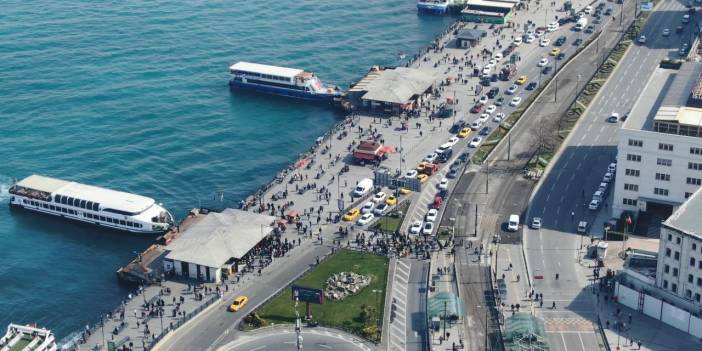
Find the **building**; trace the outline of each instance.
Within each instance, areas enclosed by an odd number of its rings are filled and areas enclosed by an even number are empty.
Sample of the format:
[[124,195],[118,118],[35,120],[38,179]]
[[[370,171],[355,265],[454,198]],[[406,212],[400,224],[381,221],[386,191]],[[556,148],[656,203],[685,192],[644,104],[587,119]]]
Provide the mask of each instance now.
[[[667,217],[702,185],[702,109],[695,107],[700,99],[702,64],[694,63],[684,63],[679,70],[658,68],[653,74],[630,112],[619,133],[616,179],[612,207],[614,217],[619,217],[625,210],[637,216],[641,213],[646,213],[647,217],[663,219]],[[611,111],[624,115],[627,111]]]
[[417,108],[427,94],[432,93],[435,82],[435,77],[424,71],[418,69],[402,67],[381,69],[374,65],[367,75],[350,89],[347,96],[352,102],[354,108],[375,113],[391,114],[396,115],[403,111],[407,111]]
[[656,275],[656,286],[680,297],[698,304],[702,303],[702,190],[698,190],[664,222],[661,230],[660,245]]
[[466,48],[476,46],[480,42],[482,38],[486,36],[486,31],[479,29],[464,29],[456,36],[456,47],[461,48]]
[[468,0],[465,7],[461,12],[464,21],[470,22],[504,24],[509,21],[514,12],[513,9],[519,1],[497,0]]
[[167,253],[163,261],[164,270],[179,276],[203,281],[219,283],[223,273],[237,271],[237,264],[246,254],[263,240],[270,235],[274,228],[275,217],[234,209],[226,209],[221,212],[210,212],[191,225],[177,238],[164,248]]

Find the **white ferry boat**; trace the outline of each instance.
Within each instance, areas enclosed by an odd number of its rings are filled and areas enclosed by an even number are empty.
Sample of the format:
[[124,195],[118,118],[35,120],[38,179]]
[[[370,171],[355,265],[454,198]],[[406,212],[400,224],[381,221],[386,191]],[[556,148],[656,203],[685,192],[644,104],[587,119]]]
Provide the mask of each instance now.
[[14,324],[10,324],[5,335],[0,340],[0,351],[56,351],[57,347],[54,335],[48,330],[29,326],[25,326]]
[[419,12],[431,13],[438,14],[444,14],[448,11],[449,7],[449,0],[417,0],[417,8]]
[[154,199],[134,194],[37,175],[32,175],[14,184],[9,190],[11,206],[58,216],[118,230],[140,233],[163,233],[173,225],[173,216],[159,204],[155,203]]
[[230,72],[233,76],[229,83],[232,89],[246,89],[255,91],[308,100],[332,102],[336,98],[340,97],[342,92],[337,86],[327,85],[323,83],[312,73],[297,69],[245,62],[238,62],[230,66]]

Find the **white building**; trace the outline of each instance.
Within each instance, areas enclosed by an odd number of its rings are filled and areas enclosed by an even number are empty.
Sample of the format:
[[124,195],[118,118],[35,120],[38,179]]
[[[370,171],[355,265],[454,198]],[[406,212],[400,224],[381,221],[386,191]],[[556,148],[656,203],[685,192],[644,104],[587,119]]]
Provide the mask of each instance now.
[[687,300],[700,307],[702,295],[702,190],[696,192],[665,221],[661,230],[660,245],[656,276],[656,286],[683,299]]
[[702,107],[702,83],[699,78],[702,73],[702,64],[686,63],[678,70],[658,68],[653,74],[630,112],[619,133],[618,162],[612,209],[614,217],[619,217],[623,211],[629,211],[636,216],[641,212],[662,208],[666,216],[679,206],[699,188],[702,183]]
[[234,209],[226,209],[221,212],[210,212],[196,222],[192,224],[178,237],[164,248],[168,252],[163,262],[165,272],[173,271],[175,275],[198,280],[219,283],[222,276],[223,270],[236,270],[236,263],[273,231],[275,217]]

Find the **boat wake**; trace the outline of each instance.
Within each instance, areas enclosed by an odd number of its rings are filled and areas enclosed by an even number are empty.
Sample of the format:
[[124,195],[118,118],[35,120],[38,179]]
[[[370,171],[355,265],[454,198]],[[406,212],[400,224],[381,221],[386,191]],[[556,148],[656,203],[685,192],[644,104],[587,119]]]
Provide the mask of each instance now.
[[9,193],[9,189],[12,185],[10,181],[4,181],[0,182],[0,200],[4,200],[9,199],[10,195]]

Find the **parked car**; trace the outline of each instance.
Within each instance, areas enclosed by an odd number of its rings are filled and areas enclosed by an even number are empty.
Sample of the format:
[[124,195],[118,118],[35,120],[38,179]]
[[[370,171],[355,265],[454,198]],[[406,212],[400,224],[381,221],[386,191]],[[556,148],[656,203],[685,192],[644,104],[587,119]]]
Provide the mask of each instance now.
[[478,104],[477,104],[473,106],[470,111],[472,113],[480,113],[482,110],[482,105]]
[[386,203],[381,203],[377,205],[373,211],[374,214],[380,216],[382,216],[389,207]]
[[[396,204],[397,203],[397,199],[394,195],[390,195],[385,201],[386,204],[390,206],[392,206]],[[400,188],[400,193],[403,194],[402,188],[401,190]]]
[[371,213],[375,207],[375,203],[371,201],[364,204],[364,205],[361,209],[362,214]]
[[519,224],[519,216],[515,214],[511,214],[509,217],[507,225],[507,230],[513,232],[518,230]]
[[468,136],[470,134],[471,130],[470,128],[462,128],[458,134],[456,135],[460,138],[464,138]]
[[369,224],[374,218],[375,217],[373,213],[366,213],[361,216],[361,218],[357,221],[357,225],[361,226]]
[[486,126],[479,131],[479,135],[483,136],[487,136],[490,132],[490,127]]
[[450,129],[450,132],[453,133],[457,133],[464,127],[466,122],[463,120],[459,120],[455,123],[454,123]]
[[525,89],[528,90],[534,90],[538,85],[538,83],[536,82],[530,82]]
[[425,221],[428,222],[433,222],[437,219],[438,215],[438,210],[436,209],[430,209],[425,215]]
[[505,115],[504,113],[500,112],[493,117],[493,121],[498,123],[502,121],[504,119]]
[[420,234],[420,233],[422,229],[422,222],[420,221],[414,221],[410,226],[408,230],[410,234]]
[[511,85],[506,92],[506,94],[511,95],[515,94],[519,88],[519,86],[515,84]]
[[448,185],[449,181],[447,178],[442,178],[438,184],[437,187],[442,190],[444,190],[448,189]]
[[552,69],[552,67],[551,66],[547,66],[543,68],[542,73],[542,74],[547,75],[551,73]]
[[613,113],[608,117],[607,121],[611,123],[615,123],[619,121],[619,114],[617,113]]
[[492,114],[496,109],[496,105],[490,105],[486,108],[485,113],[488,114]]
[[381,191],[375,194],[372,199],[373,202],[378,203],[383,202],[386,198],[387,197],[386,193]]
[[504,97],[500,97],[495,100],[495,105],[498,106],[502,106],[504,103]]

